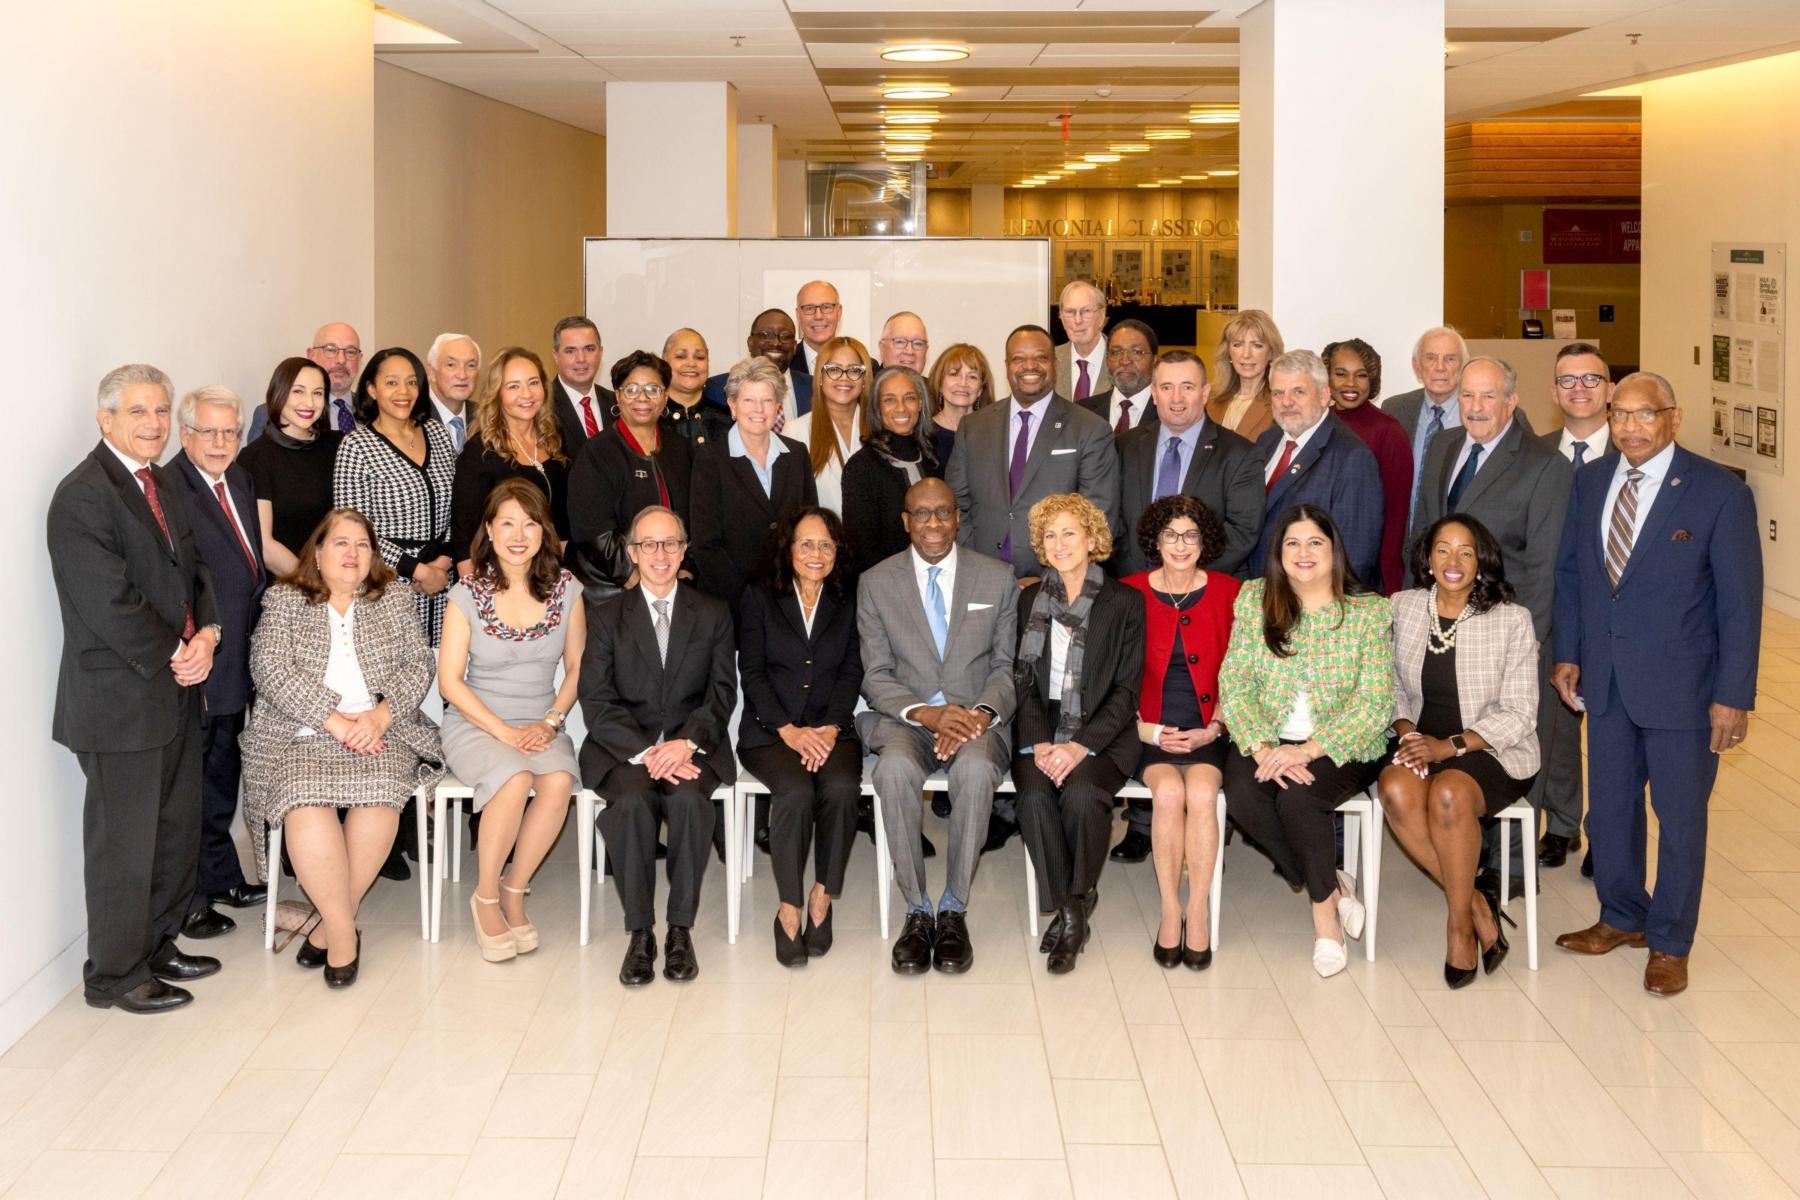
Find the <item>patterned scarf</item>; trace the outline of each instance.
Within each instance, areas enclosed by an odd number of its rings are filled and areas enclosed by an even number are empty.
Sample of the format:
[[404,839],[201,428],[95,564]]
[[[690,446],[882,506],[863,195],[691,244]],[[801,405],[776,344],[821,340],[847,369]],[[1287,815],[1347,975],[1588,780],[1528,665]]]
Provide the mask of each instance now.
[[1071,741],[1082,726],[1084,713],[1080,690],[1086,637],[1091,610],[1105,577],[1098,564],[1089,563],[1081,592],[1073,603],[1068,601],[1061,572],[1047,568],[1027,622],[1018,657],[1021,686],[1030,686],[1035,680],[1038,660],[1046,654],[1052,620],[1064,625],[1070,633],[1070,646],[1065,660],[1058,721],[1051,740],[1058,745]]

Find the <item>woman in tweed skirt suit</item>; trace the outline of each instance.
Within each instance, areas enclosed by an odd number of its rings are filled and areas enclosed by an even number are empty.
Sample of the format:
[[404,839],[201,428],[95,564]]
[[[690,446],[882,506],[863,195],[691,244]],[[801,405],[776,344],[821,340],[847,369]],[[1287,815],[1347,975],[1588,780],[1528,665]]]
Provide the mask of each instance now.
[[303,966],[327,966],[326,983],[340,987],[354,981],[359,948],[354,918],[361,898],[372,884],[393,843],[401,810],[417,786],[442,774],[438,729],[418,711],[436,668],[407,593],[374,551],[376,536],[366,516],[340,508],[327,515],[302,548],[295,572],[267,589],[249,660],[258,698],[242,741],[246,816],[261,872],[267,878],[265,826],[281,820],[296,876],[323,918],[296,956]]

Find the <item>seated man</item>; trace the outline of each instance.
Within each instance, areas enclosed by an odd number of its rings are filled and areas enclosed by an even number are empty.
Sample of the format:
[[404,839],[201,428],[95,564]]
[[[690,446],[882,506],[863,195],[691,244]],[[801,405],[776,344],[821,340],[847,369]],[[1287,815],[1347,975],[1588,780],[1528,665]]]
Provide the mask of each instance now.
[[[865,670],[862,691],[871,709],[858,717],[861,742],[879,758],[873,774],[895,876],[909,907],[905,926],[891,953],[895,972],[918,975],[932,965],[950,974],[966,971],[974,959],[964,916],[997,785],[1009,763],[1009,728],[1015,706],[1012,670],[1018,589],[1007,565],[957,545],[959,514],[954,494],[942,480],[927,477],[908,489],[902,516],[912,547],[865,572],[858,590],[858,624]],[[934,914],[920,854],[921,793],[927,774],[947,762],[952,799],[946,888]]]
[[735,765],[726,739],[728,722],[737,698],[733,622],[726,604],[676,580],[689,538],[680,518],[667,508],[651,505],[634,518],[627,548],[640,582],[599,606],[590,625],[580,672],[581,701],[588,732],[579,758],[583,782],[602,796],[607,804],[598,821],[608,847],[630,939],[620,972],[621,984],[640,987],[654,978],[654,875],[658,828],[667,819],[668,930],[664,976],[673,981],[691,980],[699,974],[691,936],[716,815],[712,795],[717,787],[735,780]]

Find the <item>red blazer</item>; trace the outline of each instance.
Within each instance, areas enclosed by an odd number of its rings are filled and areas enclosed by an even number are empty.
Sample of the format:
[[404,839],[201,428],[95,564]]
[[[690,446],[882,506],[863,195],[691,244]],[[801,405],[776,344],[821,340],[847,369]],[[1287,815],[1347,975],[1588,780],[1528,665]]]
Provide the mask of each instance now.
[[1140,720],[1160,723],[1163,687],[1176,636],[1180,636],[1192,683],[1200,703],[1203,722],[1210,723],[1215,714],[1218,673],[1228,645],[1235,599],[1241,587],[1239,581],[1219,571],[1207,572],[1206,589],[1198,604],[1181,613],[1158,598],[1149,584],[1150,572],[1134,574],[1120,581],[1144,594],[1146,609],[1146,643],[1142,684],[1138,703]]

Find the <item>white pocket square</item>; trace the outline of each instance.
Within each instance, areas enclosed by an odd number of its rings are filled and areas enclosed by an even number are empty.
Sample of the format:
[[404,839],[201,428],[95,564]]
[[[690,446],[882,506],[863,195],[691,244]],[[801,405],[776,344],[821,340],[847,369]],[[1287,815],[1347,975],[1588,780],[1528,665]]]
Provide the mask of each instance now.
[[994,607],[992,604],[971,602],[967,606],[967,611],[973,612],[990,609]]
[[1062,448],[1052,449],[1051,453],[1054,455],[1060,455],[1077,453],[1077,448],[1072,447],[1070,448]]

